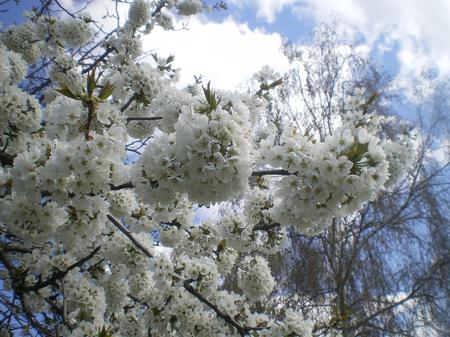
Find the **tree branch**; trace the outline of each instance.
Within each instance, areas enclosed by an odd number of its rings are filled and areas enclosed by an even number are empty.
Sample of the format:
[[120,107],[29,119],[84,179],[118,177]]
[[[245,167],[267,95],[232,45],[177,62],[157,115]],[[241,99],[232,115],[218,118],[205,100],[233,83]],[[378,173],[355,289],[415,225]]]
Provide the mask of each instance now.
[[95,61],[84,69],[83,69],[81,73],[84,74],[85,74],[92,70],[93,69],[101,62],[113,51],[114,51],[114,48],[110,46],[108,46],[104,53],[99,56]]
[[269,170],[253,171],[251,175],[252,176],[256,177],[260,177],[268,175],[279,175],[286,176],[291,175],[295,175],[299,172],[292,172],[292,173],[288,171],[280,169],[281,170]]
[[46,280],[41,282],[37,282],[36,284],[32,286],[23,287],[15,288],[16,292],[25,293],[38,290],[46,287],[53,284],[58,280],[63,278],[72,270],[83,265],[84,263],[88,261],[100,250],[101,246],[97,246],[91,253],[70,266],[64,271],[58,271],[54,273]]
[[[291,173],[287,171],[283,170],[264,170],[262,171],[255,171],[251,173],[252,178],[253,177],[259,177],[267,175],[282,175],[280,176],[296,175],[297,173],[298,172]],[[115,186],[111,184],[111,190],[119,190],[129,188],[133,188],[134,186],[131,182],[127,182],[120,185]],[[259,229],[255,227],[254,230],[260,230],[265,228],[263,228]],[[278,226],[273,226],[276,227]],[[266,228],[269,229],[271,228]]]
[[163,117],[129,117],[125,120],[127,120],[127,122],[134,121],[155,121],[163,119]]
[[403,304],[416,297],[421,288],[425,285],[429,278],[429,276],[433,275],[438,269],[450,263],[450,256],[445,256],[440,259],[432,265],[429,271],[423,276],[417,279],[417,282],[413,286],[411,292],[406,297],[399,301],[391,304],[379,310],[365,318],[349,328],[349,330],[355,330],[364,325],[376,317],[384,313],[388,312],[392,310],[398,306]]
[[125,112],[125,111],[138,96],[137,92],[136,94],[135,92],[121,108],[120,110],[122,113]]
[[183,282],[184,289],[194,296],[211,309],[215,312],[217,316],[225,321],[232,326],[238,331],[241,336],[246,336],[251,331],[263,330],[267,328],[257,327],[250,327],[242,326],[238,323],[229,315],[223,312],[214,304],[204,297],[192,287],[191,283],[197,281],[193,279],[188,279]]
[[278,223],[274,223],[270,224],[263,224],[254,226],[252,230],[254,231],[258,231],[261,230],[266,231],[272,229],[281,227],[282,226]]
[[135,246],[148,257],[152,259],[153,256],[143,245],[139,243],[127,229],[116,219],[112,216],[113,215],[108,214],[107,217],[116,227],[117,228],[130,239]]
[[14,157],[4,152],[0,152],[0,162],[2,166],[12,166],[14,162]]
[[134,186],[131,182],[127,182],[116,186],[112,185],[110,187],[112,191],[115,191],[123,189],[133,188]]

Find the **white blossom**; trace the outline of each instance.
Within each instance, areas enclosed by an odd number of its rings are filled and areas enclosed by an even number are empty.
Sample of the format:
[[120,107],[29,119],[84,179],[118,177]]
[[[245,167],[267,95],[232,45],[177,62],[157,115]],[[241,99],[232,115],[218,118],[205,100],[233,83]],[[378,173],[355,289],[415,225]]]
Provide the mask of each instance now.
[[55,25],[55,31],[58,38],[62,40],[64,44],[70,47],[77,48],[88,42],[93,36],[93,31],[88,23],[82,20],[76,19],[66,19],[64,20],[58,20]]
[[201,0],[180,0],[182,1],[178,2],[176,6],[179,14],[187,16],[194,15],[198,13],[202,10],[203,6],[203,4]]
[[267,261],[260,256],[252,257],[248,256],[239,264],[238,279],[238,285],[245,295],[250,301],[257,301],[262,299],[269,294],[273,290],[275,283],[271,274]]
[[140,27],[144,25],[149,21],[150,17],[150,8],[148,0],[134,0],[131,4],[129,9],[128,16],[128,23],[132,28],[136,28]]
[[34,24],[30,22],[19,26],[12,26],[6,31],[1,34],[0,38],[6,47],[19,54],[23,57],[25,61],[32,64],[36,62],[41,55],[40,45],[39,40],[36,34],[36,28]]

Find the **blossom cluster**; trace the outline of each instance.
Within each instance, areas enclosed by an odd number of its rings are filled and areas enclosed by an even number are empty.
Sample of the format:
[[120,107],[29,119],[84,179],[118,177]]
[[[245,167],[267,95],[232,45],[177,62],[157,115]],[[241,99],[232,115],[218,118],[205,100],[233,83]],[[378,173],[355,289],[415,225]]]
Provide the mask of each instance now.
[[[135,30],[145,25],[147,33],[151,31],[154,25],[159,25],[165,29],[169,29],[173,28],[173,19],[169,14],[162,12],[158,6],[156,10],[152,10],[152,3],[148,0],[136,0],[131,3],[128,13],[128,20],[126,26],[129,29]],[[171,0],[164,3],[166,10],[175,9],[176,14],[183,16],[191,16],[200,13],[205,7],[202,0]]]
[[48,56],[52,57],[62,55],[66,51],[61,47],[66,47],[77,48],[87,43],[94,36],[94,31],[92,27],[89,23],[90,19],[86,17],[78,19],[67,19],[48,17],[36,13],[31,16],[29,21],[19,26],[11,26],[1,35],[1,40],[6,47],[12,51],[20,54],[27,63],[34,64],[42,57]]
[[[162,133],[156,137],[154,142],[150,143],[133,168],[133,182],[136,186],[136,191],[143,202],[153,203],[158,200],[162,202],[170,202],[176,193],[187,193],[191,201],[203,204],[207,204],[226,200],[236,196],[245,190],[251,169],[249,110],[241,101],[223,96],[221,104],[211,107],[208,102],[203,102],[201,97],[196,96],[190,97],[191,104],[181,105],[184,100],[190,100],[183,95],[178,101],[179,111],[178,119],[173,126],[174,133]],[[169,102],[169,114],[175,110]],[[168,122],[163,117],[163,124]],[[168,115],[171,119],[176,116]]]
[[389,165],[379,139],[371,135],[363,128],[353,130],[341,128],[332,135],[327,137],[324,142],[314,142],[306,136],[299,133],[294,128],[282,135],[281,145],[271,146],[271,139],[263,141],[261,154],[262,160],[274,167],[280,167],[290,174],[275,183],[275,204],[273,208],[273,217],[281,223],[294,225],[299,232],[306,234],[318,234],[334,219],[338,219],[350,215],[361,208],[365,203],[373,199],[383,187],[388,178],[388,169]]
[[257,301],[271,293],[275,285],[275,283],[269,271],[268,262],[260,257],[252,257],[248,256],[239,264],[238,281],[238,286],[242,289],[244,294],[252,301]]

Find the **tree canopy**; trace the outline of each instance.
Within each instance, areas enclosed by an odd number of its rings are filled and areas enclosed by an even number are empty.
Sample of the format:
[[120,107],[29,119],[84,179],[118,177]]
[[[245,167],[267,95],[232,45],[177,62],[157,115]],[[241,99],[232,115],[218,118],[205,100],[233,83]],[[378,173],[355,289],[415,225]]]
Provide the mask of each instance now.
[[[202,83],[198,80],[185,88],[177,87],[173,57],[143,57],[142,38],[151,34],[156,25],[168,30],[174,29],[173,18],[227,7],[221,2],[207,7],[201,0],[159,1],[131,0],[126,21],[121,25],[116,12],[117,27],[107,32],[84,12],[70,12],[57,1],[48,0],[28,14],[26,23],[8,27],[0,34],[0,164],[0,254],[2,287],[0,297],[1,333],[37,336],[309,336],[320,333],[322,328],[301,306],[287,302],[274,310],[267,298],[284,295],[270,267],[270,257],[292,251],[294,234],[310,240],[327,239],[330,229],[340,228],[333,244],[346,245],[362,239],[351,225],[359,221],[391,193],[403,200],[417,197],[407,189],[423,181],[415,164],[423,154],[417,135],[397,118],[371,110],[379,93],[356,85],[335,104],[333,92],[318,102],[316,98],[321,91],[313,76],[307,85],[318,89],[310,91],[310,119],[281,125],[266,117],[275,103],[270,94],[282,86],[283,78],[264,79],[253,93],[214,90],[214,83]],[[337,314],[328,314],[327,334],[355,331],[381,307],[355,321],[344,317],[353,314],[344,303],[336,304]],[[221,203],[224,210],[216,220],[193,221],[197,209]],[[324,80],[332,80],[331,61],[319,60]],[[340,269],[344,267],[337,258],[330,265]],[[226,279],[235,278],[236,286],[231,288]],[[448,263],[438,259],[433,266]],[[390,214],[380,221],[391,222]]]

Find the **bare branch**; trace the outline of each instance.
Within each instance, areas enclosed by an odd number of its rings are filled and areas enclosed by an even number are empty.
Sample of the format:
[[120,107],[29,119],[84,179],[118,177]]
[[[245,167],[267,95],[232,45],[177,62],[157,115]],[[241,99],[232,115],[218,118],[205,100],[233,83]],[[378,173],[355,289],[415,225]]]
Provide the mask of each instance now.
[[58,271],[54,273],[46,280],[41,282],[37,282],[34,286],[22,286],[18,288],[15,288],[16,292],[25,293],[33,291],[37,291],[41,289],[50,285],[54,285],[56,281],[63,278],[72,270],[78,267],[80,267],[85,263],[94,257],[94,256],[101,248],[101,246],[97,246],[91,253],[70,266],[66,270],[62,271]]
[[152,258],[153,256],[143,245],[139,243],[127,229],[116,219],[111,215],[109,214],[108,213],[107,217],[121,232],[127,236],[132,243],[142,252],[147,256],[147,257]]
[[241,336],[246,336],[249,332],[254,331],[267,329],[260,327],[250,327],[242,326],[238,323],[229,315],[221,311],[218,307],[203,296],[198,292],[195,289],[191,284],[197,280],[191,279],[183,281],[183,285],[184,289],[194,296],[211,309],[215,312],[217,316],[235,328]]

